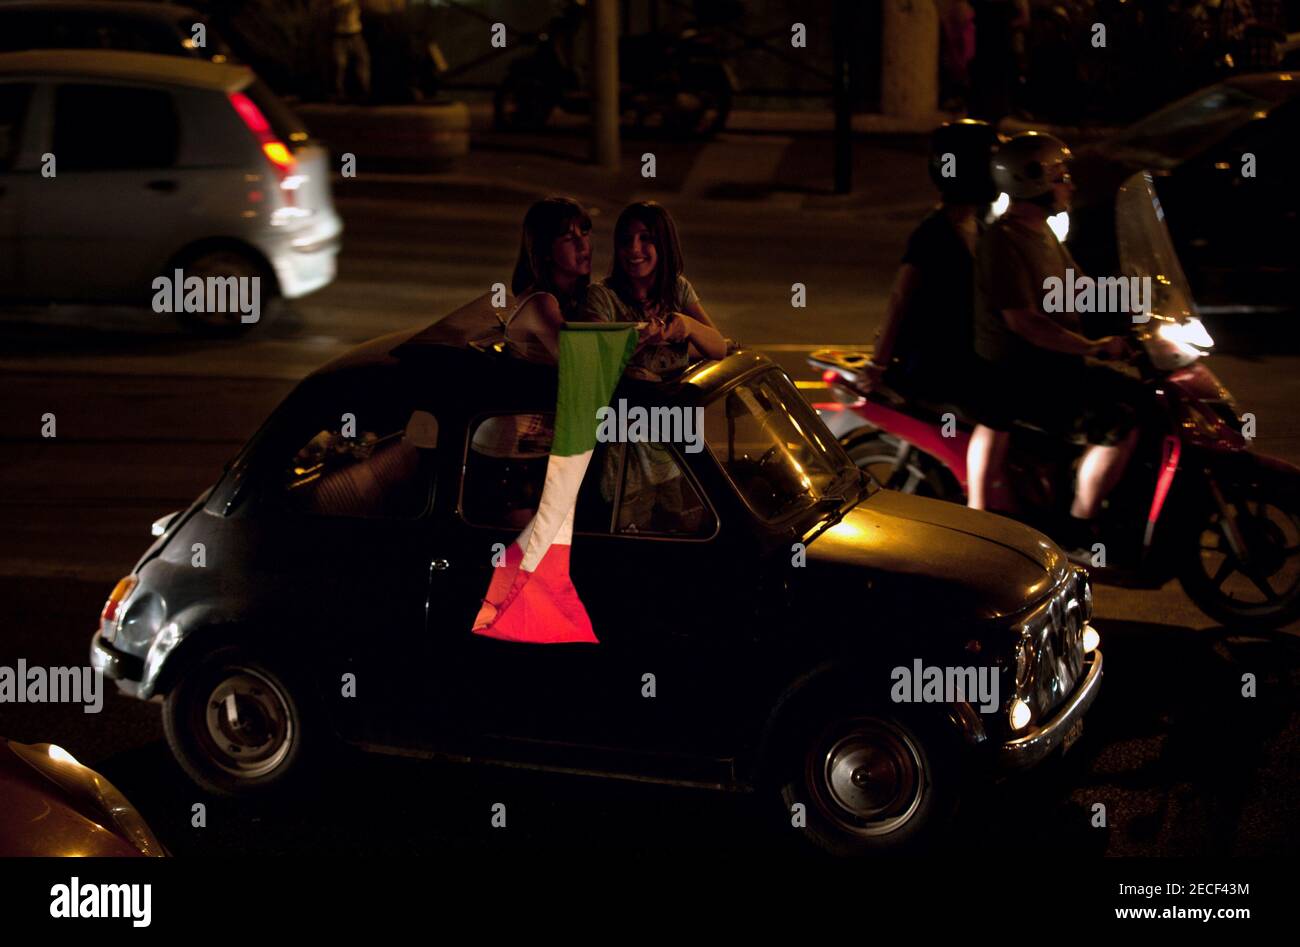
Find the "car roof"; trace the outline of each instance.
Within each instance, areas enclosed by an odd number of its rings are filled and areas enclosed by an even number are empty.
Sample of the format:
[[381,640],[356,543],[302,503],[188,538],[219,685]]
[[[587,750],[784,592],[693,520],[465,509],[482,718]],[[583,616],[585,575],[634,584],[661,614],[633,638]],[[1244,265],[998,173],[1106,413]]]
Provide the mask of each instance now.
[[103,13],[131,17],[155,19],[172,23],[191,17],[203,20],[203,15],[188,7],[143,0],[75,0],[0,0],[0,13],[20,10],[24,11],[64,13]]
[[[365,371],[383,367],[403,369],[419,376],[422,385],[443,390],[454,398],[475,398],[533,390],[554,390],[556,367],[528,361],[471,340],[461,326],[447,326],[444,319],[425,327],[398,331],[362,343],[307,376],[318,380],[358,370]],[[742,350],[717,361],[702,360],[689,368],[674,380],[645,386],[665,402],[703,400],[732,381],[755,370],[774,365],[761,353]]]
[[29,75],[54,75],[82,78],[139,80],[229,92],[244,88],[253,78],[252,71],[243,65],[220,64],[185,56],[105,50],[57,50],[35,50],[0,54],[0,76]]

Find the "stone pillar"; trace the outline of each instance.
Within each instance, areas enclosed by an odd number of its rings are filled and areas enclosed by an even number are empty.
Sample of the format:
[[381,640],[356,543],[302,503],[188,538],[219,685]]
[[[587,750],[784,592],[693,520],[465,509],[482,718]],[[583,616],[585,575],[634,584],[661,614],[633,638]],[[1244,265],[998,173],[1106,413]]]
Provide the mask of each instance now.
[[604,169],[617,170],[620,155],[619,134],[618,17],[617,0],[593,0],[590,4],[593,77],[592,161]]
[[882,75],[881,110],[886,115],[904,118],[926,118],[934,115],[938,107],[939,0],[884,0],[882,21]]

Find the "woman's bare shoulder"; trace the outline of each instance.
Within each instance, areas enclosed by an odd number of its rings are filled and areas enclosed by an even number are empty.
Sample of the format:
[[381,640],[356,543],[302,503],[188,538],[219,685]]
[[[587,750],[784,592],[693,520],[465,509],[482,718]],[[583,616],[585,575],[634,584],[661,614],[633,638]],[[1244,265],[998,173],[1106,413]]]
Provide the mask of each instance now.
[[517,305],[512,320],[521,314],[530,311],[534,312],[552,319],[562,319],[561,312],[558,300],[552,293],[544,291],[536,291],[525,295]]

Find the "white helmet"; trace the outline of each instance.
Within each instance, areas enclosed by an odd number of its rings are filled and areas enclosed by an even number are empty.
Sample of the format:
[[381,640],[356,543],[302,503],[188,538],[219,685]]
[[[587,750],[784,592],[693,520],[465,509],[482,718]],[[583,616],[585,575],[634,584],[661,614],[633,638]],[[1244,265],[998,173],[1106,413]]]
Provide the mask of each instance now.
[[1071,154],[1067,146],[1052,135],[1031,131],[1016,135],[1001,146],[991,160],[992,179],[997,187],[1014,199],[1032,199],[1048,194],[1067,167]]

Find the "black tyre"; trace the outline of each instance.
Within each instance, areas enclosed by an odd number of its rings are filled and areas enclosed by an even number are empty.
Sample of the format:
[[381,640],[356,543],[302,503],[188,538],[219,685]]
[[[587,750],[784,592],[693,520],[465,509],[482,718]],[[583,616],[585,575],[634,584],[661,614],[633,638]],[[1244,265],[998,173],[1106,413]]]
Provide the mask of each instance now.
[[163,710],[163,724],[168,743],[181,768],[201,789],[218,796],[250,795],[281,788],[300,779],[321,740],[317,731],[319,715],[308,711],[310,700],[308,687],[276,669],[271,662],[234,645],[211,653],[186,673],[167,694]]
[[1186,545],[1186,557],[1179,574],[1180,583],[1191,600],[1206,614],[1229,629],[1275,629],[1300,618],[1300,493],[1284,484],[1265,482],[1247,500],[1229,498],[1244,545],[1244,556],[1233,550],[1219,510],[1212,510]]
[[785,818],[794,826],[800,810],[806,823],[799,829],[813,845],[831,854],[847,856],[917,852],[929,846],[954,817],[960,795],[961,767],[956,735],[919,717],[859,710],[844,701],[804,709],[780,743],[779,783]]
[[841,444],[857,466],[868,471],[886,489],[965,504],[965,497],[955,477],[939,463],[921,451],[894,435],[874,429],[852,432],[841,440]]
[[555,106],[554,94],[543,80],[534,76],[509,76],[498,88],[494,97],[494,122],[497,129],[513,131],[539,131],[545,127]]
[[228,301],[224,311],[180,312],[175,314],[182,327],[196,334],[218,337],[233,337],[242,335],[267,321],[277,303],[275,280],[260,260],[251,253],[236,246],[213,246],[187,255],[177,265],[186,279],[196,277],[205,281],[209,278],[259,279],[260,294],[259,317],[256,322],[243,322],[244,314]]

